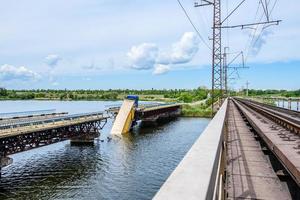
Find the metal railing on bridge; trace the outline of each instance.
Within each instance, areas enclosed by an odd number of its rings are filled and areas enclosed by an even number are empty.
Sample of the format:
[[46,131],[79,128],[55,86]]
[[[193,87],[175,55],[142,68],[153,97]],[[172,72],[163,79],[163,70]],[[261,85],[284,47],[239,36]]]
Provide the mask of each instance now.
[[8,118],[21,117],[33,115],[41,115],[55,113],[56,109],[49,109],[45,110],[39,110],[29,111],[13,112],[0,113],[0,118]]
[[102,116],[103,118],[104,113],[101,111],[97,112],[83,113],[78,114],[74,114],[65,116],[53,117],[54,118],[36,120],[21,122],[15,122],[9,123],[2,125],[0,125],[0,130],[13,128],[26,126],[42,124],[51,123],[60,121],[73,120],[80,118],[86,117],[97,116]]

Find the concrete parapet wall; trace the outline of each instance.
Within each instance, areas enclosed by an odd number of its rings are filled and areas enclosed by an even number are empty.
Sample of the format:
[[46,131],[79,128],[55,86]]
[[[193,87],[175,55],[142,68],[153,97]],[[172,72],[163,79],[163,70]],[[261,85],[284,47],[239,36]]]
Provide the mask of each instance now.
[[222,144],[224,140],[224,129],[226,117],[228,101],[226,99],[222,106],[210,123],[191,148],[157,193],[153,199],[158,200],[169,200],[167,199],[178,200],[187,199],[192,200],[211,199],[215,199],[219,196],[221,196],[222,190],[220,190],[219,183],[222,183],[220,176],[220,166],[222,154]]

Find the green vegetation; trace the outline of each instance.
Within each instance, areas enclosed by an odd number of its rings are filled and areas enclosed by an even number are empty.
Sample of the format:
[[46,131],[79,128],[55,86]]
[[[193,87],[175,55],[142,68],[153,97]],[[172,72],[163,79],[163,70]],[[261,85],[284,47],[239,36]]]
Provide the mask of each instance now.
[[[8,90],[4,88],[0,88],[0,100],[28,100],[32,99],[39,100],[122,100],[127,94],[134,94],[139,96],[141,101],[151,101],[174,102],[183,103],[183,116],[194,117],[211,117],[211,98],[207,99],[210,90],[204,87],[200,87],[196,89],[169,89],[155,90],[157,89],[145,90],[113,89],[105,90],[35,90]],[[249,90],[249,97],[266,97],[270,96],[285,97],[300,97],[300,90],[291,91],[283,90]],[[247,92],[243,90],[239,92],[232,91],[230,92],[231,96],[244,96]],[[270,101],[265,103],[274,104],[274,101]]]
[[[289,90],[291,91],[285,90],[255,90],[251,89],[248,91],[248,95],[251,96],[269,96],[286,97],[300,97],[300,89],[296,90]],[[244,90],[243,93],[244,95],[246,92],[246,90]]]
[[147,90],[132,90],[124,89],[126,90],[119,89],[111,90],[7,90],[3,88],[0,88],[0,99],[5,100],[24,100],[32,99],[43,100],[122,100],[126,95],[131,94],[139,95],[140,100],[147,101],[155,101],[178,102],[182,102],[187,103],[201,100],[206,98],[209,90],[202,88],[195,89],[189,90],[183,89],[165,90],[167,89],[159,90],[153,90],[155,89]]
[[182,107],[182,115],[186,117],[211,117],[212,112],[211,109],[211,104],[208,103],[211,101],[206,101],[202,103],[200,103],[184,104]]

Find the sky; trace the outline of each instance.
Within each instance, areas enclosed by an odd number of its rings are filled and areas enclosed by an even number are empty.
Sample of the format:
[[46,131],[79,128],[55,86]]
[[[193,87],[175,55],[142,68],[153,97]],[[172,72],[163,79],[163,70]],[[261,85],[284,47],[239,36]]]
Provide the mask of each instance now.
[[[24,1],[16,0],[1,0],[0,13],[0,87],[15,89],[112,89],[120,88],[145,89],[196,88],[200,86],[211,87],[211,64],[212,6],[194,8],[194,0],[180,0],[182,4],[199,33],[192,27],[177,0],[65,0],[28,0]],[[298,14],[300,7],[300,2],[296,0],[269,0],[270,20],[283,20],[278,26],[255,26],[250,29],[222,29],[222,42],[224,47],[228,45],[228,61],[232,60],[239,52],[243,51],[246,68],[235,71],[235,67],[241,67],[242,56],[238,57],[230,66],[230,89],[240,89],[244,87],[249,80],[249,87],[256,89],[299,89],[300,84],[299,73],[300,56],[298,48],[300,44],[300,18]],[[237,11],[226,20],[223,25],[232,25],[262,21],[266,21],[263,9],[258,0],[246,0]],[[241,1],[235,0],[222,0],[222,19]]]

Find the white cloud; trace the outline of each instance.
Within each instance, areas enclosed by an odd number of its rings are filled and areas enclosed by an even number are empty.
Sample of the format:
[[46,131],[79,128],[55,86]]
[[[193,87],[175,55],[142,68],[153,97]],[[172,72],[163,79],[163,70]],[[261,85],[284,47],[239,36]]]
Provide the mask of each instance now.
[[141,69],[152,69],[156,61],[158,54],[158,48],[156,44],[147,43],[143,43],[143,44],[137,46],[133,46],[129,52],[128,51],[127,55],[131,63],[132,68],[140,70]]
[[168,65],[159,64],[155,65],[153,73],[155,75],[159,75],[164,74],[170,71],[170,69],[171,69],[169,65]]
[[51,54],[49,55],[45,58],[45,62],[48,66],[53,67],[55,67],[62,58],[59,56],[55,54]]
[[144,43],[137,46],[133,46],[127,54],[132,68],[139,70],[145,70],[154,69],[153,74],[160,74],[165,73],[171,70],[169,64],[173,64],[173,65],[186,63],[190,62],[198,51],[199,47],[199,41],[195,33],[191,32],[185,32],[179,41],[173,44],[171,50],[168,52],[160,52],[158,46],[152,43]]
[[39,79],[40,77],[40,75],[38,73],[34,72],[27,68],[23,66],[19,67],[12,66],[12,65],[5,64],[1,66],[0,67],[0,79],[4,81],[16,80],[27,81],[34,81]]
[[175,64],[179,64],[186,63],[190,62],[198,51],[199,47],[199,41],[196,34],[193,32],[186,32],[181,38],[179,42],[175,43],[172,47],[171,52],[162,54],[159,59],[159,63],[166,64],[170,64],[168,63]]

